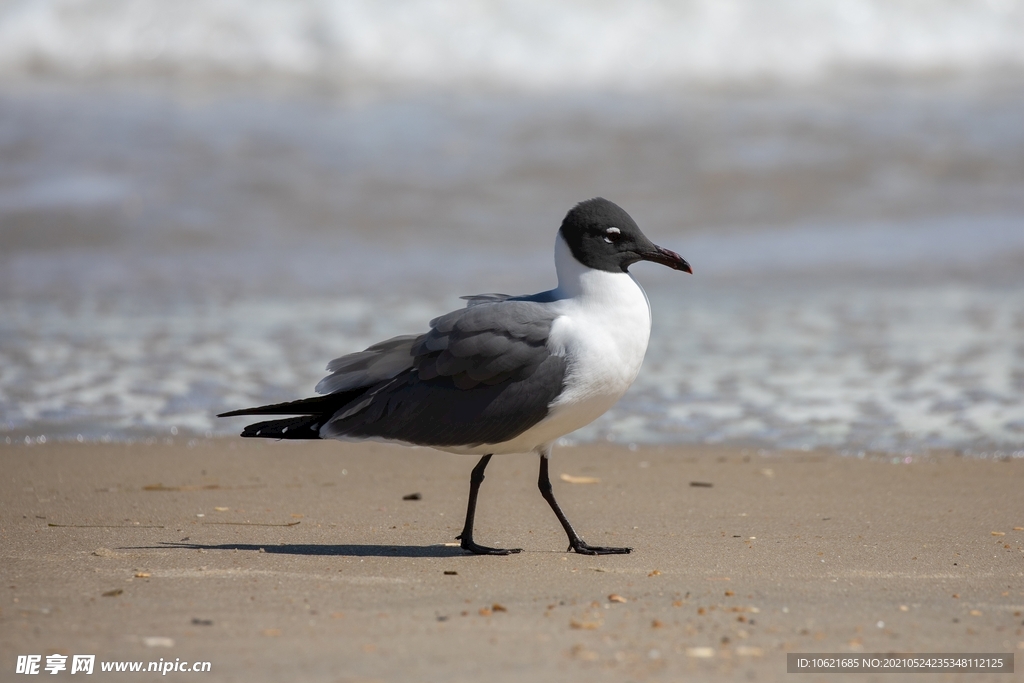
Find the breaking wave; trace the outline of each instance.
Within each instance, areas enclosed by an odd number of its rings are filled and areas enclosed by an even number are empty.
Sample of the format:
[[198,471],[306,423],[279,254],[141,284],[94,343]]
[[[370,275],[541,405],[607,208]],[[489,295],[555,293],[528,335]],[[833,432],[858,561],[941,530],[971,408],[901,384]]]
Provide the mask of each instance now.
[[1024,0],[775,0],[665,0],[549,3],[542,0],[407,0],[398,2],[299,0],[0,0],[0,80],[43,74],[72,78],[161,76],[245,79],[278,78],[321,81],[343,86],[566,88],[653,88],[689,83],[725,83],[763,80],[812,81],[846,70],[899,74],[964,73],[1024,67]]

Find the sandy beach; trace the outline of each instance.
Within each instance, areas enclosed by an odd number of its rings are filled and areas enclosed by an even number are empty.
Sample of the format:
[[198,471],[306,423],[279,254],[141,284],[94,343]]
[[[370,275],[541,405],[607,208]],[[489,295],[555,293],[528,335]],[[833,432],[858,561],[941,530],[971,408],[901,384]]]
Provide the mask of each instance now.
[[[632,545],[629,556],[588,557],[565,553],[563,532],[535,489],[535,456],[507,456],[493,461],[482,491],[476,531],[479,542],[526,549],[510,557],[468,557],[452,544],[461,527],[472,459],[423,450],[374,445],[249,443],[233,438],[184,443],[0,446],[4,600],[0,612],[1,680],[14,680],[17,655],[95,654],[98,661],[210,661],[206,681],[509,681],[778,680],[785,677],[786,652],[1018,652],[1024,648],[1024,461],[995,462],[937,454],[909,463],[815,452],[764,454],[732,448],[582,446],[555,450],[556,495],[581,533],[591,543]],[[156,674],[105,674],[107,677],[152,679]],[[171,672],[165,679],[197,679],[200,674]],[[560,475],[597,481],[572,484]]]
[[[787,681],[787,653],[1016,653],[1017,674],[812,674],[795,680],[1024,680],[1024,115],[1024,0],[926,3],[919,0],[689,0],[634,2],[288,0],[22,0],[0,4],[0,626],[0,681],[77,679],[73,655],[94,655],[94,680],[381,683]],[[525,551],[508,557],[467,556],[458,546],[475,458],[371,444],[253,442],[236,436],[246,422],[217,414],[311,396],[331,360],[412,333],[481,293],[531,294],[557,286],[553,249],[566,212],[593,196],[619,204],[653,242],[686,258],[690,276],[647,262],[628,271],[645,290],[653,324],[637,381],[602,417],[560,439],[550,471],[559,503],[587,543],[634,548],[632,555],[590,557],[567,553],[564,532],[537,489],[537,456],[499,456],[488,466],[473,540]],[[631,318],[598,297],[583,307],[618,325]],[[558,332],[545,342],[570,368],[573,351]],[[606,328],[568,321],[571,328],[600,337]]]

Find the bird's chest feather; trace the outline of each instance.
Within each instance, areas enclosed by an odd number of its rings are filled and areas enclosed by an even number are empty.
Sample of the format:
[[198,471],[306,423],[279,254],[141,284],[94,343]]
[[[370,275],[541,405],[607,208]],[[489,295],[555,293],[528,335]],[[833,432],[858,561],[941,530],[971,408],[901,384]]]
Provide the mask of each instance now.
[[563,314],[553,323],[550,346],[555,352],[565,354],[567,370],[563,392],[551,407],[557,411],[571,409],[589,422],[611,407],[627,390],[638,374],[647,348],[651,326],[650,308],[645,293],[627,273],[596,272],[583,295],[566,302]]

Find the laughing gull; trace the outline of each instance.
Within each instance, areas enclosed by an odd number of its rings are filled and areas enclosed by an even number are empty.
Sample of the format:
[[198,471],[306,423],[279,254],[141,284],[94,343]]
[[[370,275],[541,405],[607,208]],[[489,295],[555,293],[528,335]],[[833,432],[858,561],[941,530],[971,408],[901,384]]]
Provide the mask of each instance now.
[[454,453],[483,455],[472,472],[465,526],[459,538],[462,548],[474,554],[506,555],[522,549],[492,548],[474,543],[473,530],[476,503],[485,468],[494,454],[537,452],[540,457],[539,488],[568,536],[570,550],[589,555],[629,553],[631,548],[590,546],[577,534],[554,498],[548,471],[551,447],[558,438],[591,423],[620,399],[638,375],[648,343],[652,317],[645,293],[627,269],[642,259],[690,273],[690,266],[680,255],[651,243],[624,209],[601,197],[579,203],[566,214],[555,240],[557,288],[525,297],[491,294],[466,297],[467,307],[433,319],[426,334],[398,336],[329,362],[327,375],[317,386],[318,397],[224,413],[220,417],[247,415],[297,415],[245,426],[243,438],[375,440],[430,447]]

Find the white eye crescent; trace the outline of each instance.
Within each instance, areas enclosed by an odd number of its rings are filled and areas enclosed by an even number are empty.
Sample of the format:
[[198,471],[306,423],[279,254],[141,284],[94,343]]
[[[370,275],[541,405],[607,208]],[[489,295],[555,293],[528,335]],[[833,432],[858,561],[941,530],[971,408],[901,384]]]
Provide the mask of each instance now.
[[606,229],[606,235],[603,240],[610,244],[613,243],[613,238],[617,238],[621,233],[620,229],[616,227],[610,227]]

